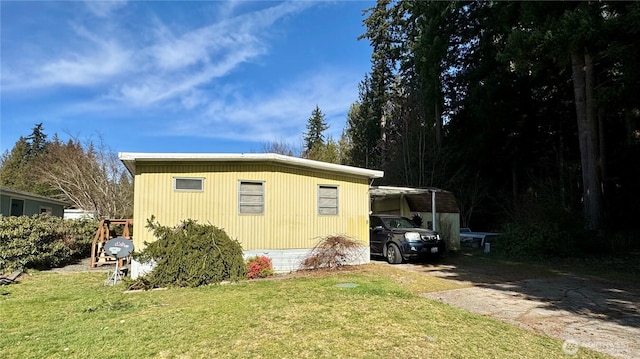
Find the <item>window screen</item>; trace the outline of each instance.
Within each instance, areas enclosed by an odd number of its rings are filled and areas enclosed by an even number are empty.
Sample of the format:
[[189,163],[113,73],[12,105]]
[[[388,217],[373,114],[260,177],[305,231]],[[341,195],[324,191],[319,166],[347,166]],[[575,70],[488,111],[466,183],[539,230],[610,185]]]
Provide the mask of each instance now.
[[241,181],[239,184],[239,213],[244,214],[260,214],[264,213],[264,182],[255,182]]
[[338,186],[326,186],[320,185],[318,188],[318,214],[323,215],[338,215]]
[[203,191],[203,186],[204,178],[174,178],[174,190],[191,191]]

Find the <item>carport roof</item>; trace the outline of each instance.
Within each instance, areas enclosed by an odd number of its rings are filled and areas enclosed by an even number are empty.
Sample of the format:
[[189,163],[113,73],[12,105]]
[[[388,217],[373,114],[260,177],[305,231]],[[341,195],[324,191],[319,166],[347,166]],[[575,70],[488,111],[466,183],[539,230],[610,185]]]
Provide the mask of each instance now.
[[370,196],[373,198],[379,198],[398,197],[403,196],[406,200],[410,210],[418,212],[431,212],[432,208],[432,200],[431,193],[435,192],[437,211],[441,213],[460,213],[455,197],[452,192],[433,187],[421,188],[400,187],[382,186],[372,186],[370,189]]
[[381,197],[396,196],[410,194],[424,194],[434,192],[441,192],[444,190],[433,187],[421,188],[402,187],[384,186],[372,186],[370,189],[370,195],[373,197]]

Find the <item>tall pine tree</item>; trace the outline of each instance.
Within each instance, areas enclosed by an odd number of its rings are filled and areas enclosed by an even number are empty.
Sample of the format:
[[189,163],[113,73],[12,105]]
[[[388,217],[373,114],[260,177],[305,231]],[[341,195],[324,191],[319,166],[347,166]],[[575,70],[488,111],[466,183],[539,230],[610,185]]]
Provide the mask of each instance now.
[[304,134],[303,140],[304,142],[303,156],[307,157],[315,148],[325,146],[325,138],[323,133],[329,128],[328,124],[326,123],[325,116],[317,105],[311,113],[311,116],[308,120],[306,128],[307,130]]

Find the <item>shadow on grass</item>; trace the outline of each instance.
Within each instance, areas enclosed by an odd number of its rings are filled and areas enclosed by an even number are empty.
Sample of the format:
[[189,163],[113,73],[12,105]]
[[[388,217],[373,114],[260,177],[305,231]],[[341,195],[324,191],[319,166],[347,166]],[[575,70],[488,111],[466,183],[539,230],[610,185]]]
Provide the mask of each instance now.
[[488,288],[504,292],[525,299],[543,303],[539,308],[557,311],[566,311],[591,319],[605,320],[625,326],[636,328],[640,328],[640,289],[635,284],[640,263],[640,253],[617,257],[576,259],[562,262],[532,263],[516,262],[485,254],[480,251],[465,251],[451,254],[442,259],[408,263],[400,265],[408,269],[451,280],[469,283],[477,287]]

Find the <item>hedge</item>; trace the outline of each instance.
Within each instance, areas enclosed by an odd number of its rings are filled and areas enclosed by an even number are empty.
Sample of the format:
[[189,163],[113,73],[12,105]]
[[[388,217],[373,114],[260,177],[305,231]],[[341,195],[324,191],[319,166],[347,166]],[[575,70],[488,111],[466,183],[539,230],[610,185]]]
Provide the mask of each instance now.
[[98,227],[98,222],[90,219],[72,220],[65,220],[59,217],[42,214],[42,215],[11,217],[0,216],[0,273],[29,269],[46,269],[61,266],[75,259],[90,255],[91,242]]

